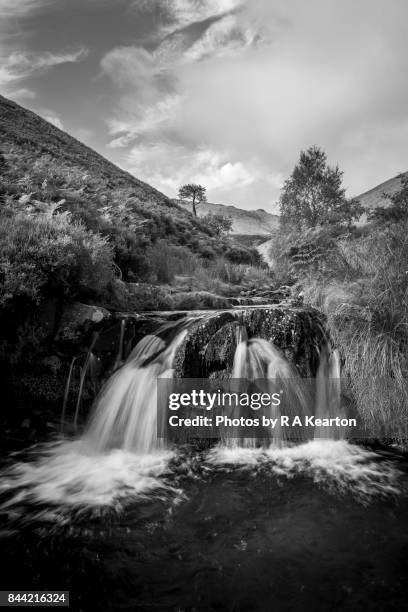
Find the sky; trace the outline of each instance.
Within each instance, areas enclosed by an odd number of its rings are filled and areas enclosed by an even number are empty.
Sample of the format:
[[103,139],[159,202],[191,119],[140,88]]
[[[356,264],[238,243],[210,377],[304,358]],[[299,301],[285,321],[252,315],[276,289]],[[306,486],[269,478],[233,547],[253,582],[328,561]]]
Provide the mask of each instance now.
[[280,189],[296,163],[301,150],[316,144],[326,151],[330,165],[338,164],[344,172],[344,183],[350,196],[359,194],[408,169],[408,61],[407,44],[408,2],[402,0],[189,0],[0,0],[0,92],[51,121],[123,168],[172,197],[176,197],[179,186],[189,181],[206,186],[209,201],[276,212]]

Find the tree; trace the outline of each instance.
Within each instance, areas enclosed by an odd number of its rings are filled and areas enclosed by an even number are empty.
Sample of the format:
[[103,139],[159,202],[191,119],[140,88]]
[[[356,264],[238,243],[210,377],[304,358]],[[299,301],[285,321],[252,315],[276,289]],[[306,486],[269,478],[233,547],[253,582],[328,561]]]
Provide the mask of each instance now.
[[290,177],[285,181],[280,200],[281,223],[299,227],[314,227],[327,224],[337,223],[350,225],[353,219],[358,218],[362,213],[362,208],[358,201],[346,199],[345,190],[342,186],[342,180],[343,174],[337,166],[331,168],[327,163],[327,156],[320,148],[313,146],[301,152],[299,160]]
[[231,217],[225,216],[222,214],[214,214],[210,213],[202,217],[201,221],[205,223],[216,235],[221,236],[228,233],[232,227],[232,221]]
[[194,216],[197,216],[196,206],[203,202],[207,202],[206,193],[206,188],[200,185],[196,184],[186,184],[181,186],[178,194],[180,199],[183,199],[191,201]]

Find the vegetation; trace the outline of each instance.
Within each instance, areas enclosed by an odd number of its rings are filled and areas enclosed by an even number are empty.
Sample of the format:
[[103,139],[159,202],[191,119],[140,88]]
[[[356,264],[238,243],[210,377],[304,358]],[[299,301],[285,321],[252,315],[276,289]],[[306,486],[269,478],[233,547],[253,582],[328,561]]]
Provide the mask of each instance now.
[[201,221],[205,224],[218,236],[222,236],[229,233],[231,230],[233,222],[231,218],[227,216],[220,214],[212,214],[210,213],[201,218]]
[[[401,190],[389,197],[391,207],[382,211],[374,211],[369,224],[361,228],[350,226],[348,216],[329,222],[323,211],[320,215],[321,223],[311,226],[307,222],[300,233],[297,224],[285,219],[285,231],[275,241],[273,252],[280,281],[292,284],[295,292],[302,291],[305,301],[326,312],[331,330],[339,346],[344,363],[344,371],[348,378],[351,392],[364,423],[368,436],[406,440],[408,436],[408,389],[407,385],[408,367],[407,351],[408,341],[408,216],[406,212],[408,181],[403,179]],[[322,200],[316,210],[325,211]]]
[[200,185],[196,184],[186,184],[181,186],[178,193],[180,200],[188,200],[191,202],[193,215],[197,218],[197,212],[196,207],[201,203],[206,201],[206,188]]
[[[227,235],[230,228],[230,220],[218,214],[201,219],[193,216],[159,192],[123,171],[77,141],[32,113],[5,99],[0,97],[1,136],[0,177],[0,216],[2,277],[3,283],[1,309],[31,298],[37,304],[50,293],[98,302],[109,306],[111,297],[118,309],[117,282],[157,284],[172,283],[186,261],[194,262],[194,269],[209,270],[213,262],[219,259],[239,265],[261,265],[256,249],[244,247],[235,249]],[[46,262],[45,252],[32,260],[30,249],[36,251],[35,243],[41,244],[44,233],[50,236],[44,242],[44,252],[48,247],[54,258],[53,267]],[[85,266],[86,252],[94,263],[98,282],[91,279],[90,263]],[[195,202],[205,197],[205,190],[199,186]],[[22,273],[24,266],[38,271],[31,275]],[[84,282],[85,272],[80,266],[88,269],[89,283]],[[27,250],[19,248],[29,235]],[[103,269],[96,269],[96,258]],[[9,233],[8,228],[14,225],[16,230]]]
[[381,206],[371,211],[370,218],[372,220],[387,223],[397,223],[400,221],[405,221],[408,217],[408,174],[402,174],[398,176],[401,183],[401,189],[392,194],[383,193],[384,200],[390,200],[390,205],[387,207]]
[[112,280],[114,272],[112,250],[106,238],[88,231],[80,222],[71,222],[69,212],[52,216],[34,216],[21,213],[0,216],[0,273],[1,277],[0,290],[0,309],[16,308],[20,305],[29,309],[38,304],[47,296],[52,295],[68,298],[80,296],[94,297],[103,294]]
[[361,216],[362,211],[358,202],[348,200],[345,196],[345,190],[342,186],[342,173],[337,166],[333,167],[328,165],[326,154],[319,148],[314,146],[300,153],[300,158],[291,175],[286,181],[283,188],[280,200],[281,223],[285,225],[299,228],[338,223],[350,225],[353,220]]

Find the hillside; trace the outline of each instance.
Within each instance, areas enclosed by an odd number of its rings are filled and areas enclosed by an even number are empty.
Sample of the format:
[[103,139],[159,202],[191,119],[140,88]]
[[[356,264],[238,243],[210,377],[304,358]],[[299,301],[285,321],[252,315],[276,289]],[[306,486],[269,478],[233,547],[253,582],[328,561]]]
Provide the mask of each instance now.
[[39,116],[14,102],[0,95],[0,144],[2,152],[6,154],[19,149],[26,159],[47,155],[64,165],[80,167],[102,180],[108,180],[110,187],[116,187],[131,186],[135,194],[141,202],[150,202],[168,207],[175,208],[173,202],[162,193],[118,167],[93,150]]
[[384,193],[391,195],[393,194],[401,188],[401,183],[399,177],[396,176],[384,182],[356,197],[360,202],[364,208],[368,210],[377,208],[381,206],[388,206],[390,201],[384,198]]
[[[208,214],[220,214],[230,217],[233,221],[231,233],[245,235],[269,235],[279,224],[279,216],[269,213],[262,209],[252,210],[244,210],[231,205],[218,204],[207,202],[199,205],[197,209],[198,216],[202,217]],[[173,200],[188,210],[191,210],[191,205],[180,200]]]
[[193,282],[178,279],[195,277],[194,290],[231,293],[239,289],[230,286],[230,281],[240,286],[254,279],[256,274],[247,267],[262,264],[258,251],[250,245],[238,244],[207,220],[194,217],[186,210],[157,190],[117,167],[97,153],[40,117],[9,100],[0,97],[0,270],[0,307],[9,313],[18,308],[25,312],[28,305],[39,305],[44,300],[56,297],[62,302],[73,298],[121,309],[154,309],[175,306],[175,301],[170,296],[178,282],[183,289],[193,291]]
[[200,257],[214,257],[222,255],[230,246],[225,239],[221,240],[207,224],[194,217],[162,193],[118,167],[93,150],[32,112],[5,98],[0,95],[0,152],[4,157],[8,167],[7,186],[10,201],[16,208],[22,196],[29,201],[29,209],[41,209],[43,201],[60,205],[60,211],[67,210],[76,219],[84,223],[89,230],[108,236],[115,246],[115,260],[125,277],[131,280],[144,280],[140,276],[146,269],[146,252],[159,240],[165,240],[167,244],[183,248]]

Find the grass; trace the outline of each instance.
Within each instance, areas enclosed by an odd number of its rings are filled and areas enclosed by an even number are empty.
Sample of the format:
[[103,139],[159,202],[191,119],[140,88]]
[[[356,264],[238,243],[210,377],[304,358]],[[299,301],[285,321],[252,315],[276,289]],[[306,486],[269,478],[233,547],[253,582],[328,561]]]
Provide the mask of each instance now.
[[387,226],[371,225],[363,234],[342,236],[330,243],[330,249],[310,266],[304,265],[302,276],[298,276],[298,287],[302,289],[306,301],[326,313],[331,331],[340,348],[344,364],[344,371],[349,381],[351,390],[369,437],[390,438],[408,440],[408,361],[407,357],[408,337],[408,222],[404,222]]

